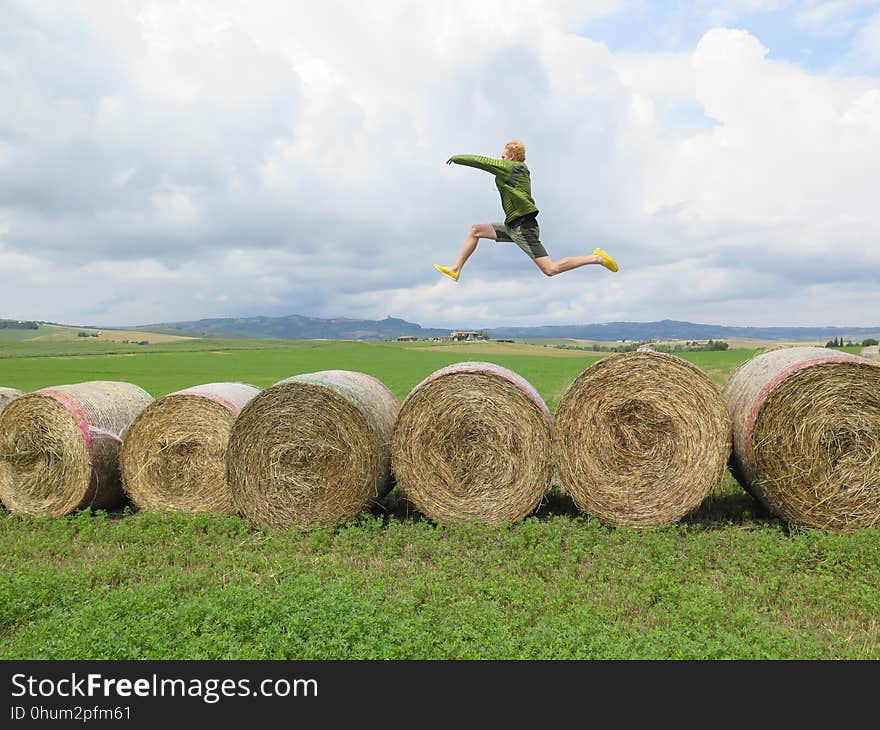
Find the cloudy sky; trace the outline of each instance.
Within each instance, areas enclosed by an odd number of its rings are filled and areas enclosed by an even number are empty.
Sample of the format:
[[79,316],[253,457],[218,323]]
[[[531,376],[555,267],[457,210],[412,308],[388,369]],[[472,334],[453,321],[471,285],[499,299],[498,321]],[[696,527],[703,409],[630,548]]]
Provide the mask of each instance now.
[[[704,1],[574,0],[300,1],[0,0],[0,316],[109,326],[224,316],[279,315],[400,317],[429,326],[491,326],[675,319],[734,325],[880,325],[880,0],[734,0]],[[453,153],[499,156],[507,139],[524,140],[544,243],[553,258],[588,253],[598,244],[621,262],[617,275],[594,265],[547,279],[515,245],[483,241],[457,284],[438,276],[430,264],[453,261],[470,224],[503,217],[491,175],[444,162]]]

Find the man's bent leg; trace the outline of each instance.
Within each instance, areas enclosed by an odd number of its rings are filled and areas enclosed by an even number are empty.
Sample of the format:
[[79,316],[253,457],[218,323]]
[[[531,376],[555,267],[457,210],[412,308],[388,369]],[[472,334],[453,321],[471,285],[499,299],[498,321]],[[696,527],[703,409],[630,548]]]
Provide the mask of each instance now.
[[470,256],[473,254],[477,247],[479,239],[484,238],[493,240],[497,240],[496,232],[492,224],[487,223],[472,225],[470,229],[460,252],[459,256],[454,265],[450,267],[453,272],[459,273]]

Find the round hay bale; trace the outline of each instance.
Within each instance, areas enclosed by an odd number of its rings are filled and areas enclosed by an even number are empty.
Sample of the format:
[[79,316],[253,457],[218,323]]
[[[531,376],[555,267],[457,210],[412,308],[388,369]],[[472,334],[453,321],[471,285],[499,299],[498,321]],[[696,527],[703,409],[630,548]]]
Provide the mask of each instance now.
[[731,377],[724,395],[731,412],[734,426],[733,471],[742,485],[778,516],[796,525],[845,531],[880,524],[880,363],[849,354],[819,347],[793,347],[761,353],[742,365]]
[[871,346],[863,347],[860,351],[860,356],[870,359],[880,359],[880,346],[876,345]]
[[24,394],[23,392],[12,388],[0,387],[0,412],[14,399]]
[[405,399],[394,430],[392,445],[392,464],[398,485],[412,503],[424,514],[437,521],[453,524],[474,521],[487,524],[516,521],[533,511],[550,488],[553,471],[551,444],[552,415],[534,387],[518,374],[490,362],[463,362],[437,370],[416,386]]
[[391,487],[390,462],[390,437],[400,404],[392,392],[379,380],[363,373],[343,370],[329,370],[289,377],[268,388],[252,399],[234,422],[227,451],[227,478],[238,510],[253,523],[281,529],[296,528],[303,531],[316,526],[335,526],[353,518],[363,510],[371,499],[380,499]]
[[31,392],[16,398],[0,414],[0,499],[10,511],[23,514],[54,516],[67,514],[82,508],[111,508],[119,505],[124,497],[119,479],[118,454],[124,432],[131,422],[152,400],[151,396],[138,386],[124,382],[92,381],[74,385],[62,385]]
[[684,359],[669,354],[647,351],[610,356],[586,368],[565,390],[557,408],[554,435],[554,454],[562,486],[581,509],[608,525],[645,527],[673,524],[700,505],[721,480],[731,451],[731,420],[719,390],[702,370]]
[[232,424],[243,408],[260,391],[255,386],[238,383],[211,383],[174,392],[156,400],[140,413],[127,431],[121,451],[120,462],[123,486],[133,503],[142,510],[179,510],[191,513],[235,514],[237,510],[226,477],[226,455]]

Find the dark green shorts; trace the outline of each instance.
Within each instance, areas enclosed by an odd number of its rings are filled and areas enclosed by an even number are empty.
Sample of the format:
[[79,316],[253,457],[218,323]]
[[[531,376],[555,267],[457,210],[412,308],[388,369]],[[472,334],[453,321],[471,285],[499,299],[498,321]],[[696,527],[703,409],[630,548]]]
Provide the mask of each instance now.
[[514,242],[528,255],[533,259],[548,256],[547,252],[540,241],[539,227],[536,217],[532,216],[513,220],[509,226],[502,222],[496,222],[492,223],[498,242]]

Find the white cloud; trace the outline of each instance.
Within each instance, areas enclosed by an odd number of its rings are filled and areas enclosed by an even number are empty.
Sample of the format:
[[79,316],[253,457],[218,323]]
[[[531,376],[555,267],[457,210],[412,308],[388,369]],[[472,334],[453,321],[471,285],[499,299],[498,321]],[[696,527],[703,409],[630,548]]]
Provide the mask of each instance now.
[[[880,221],[871,204],[872,192],[866,183],[880,161],[880,127],[874,102],[878,87],[810,75],[790,64],[765,59],[766,49],[745,31],[714,29],[702,38],[693,56],[697,97],[708,115],[720,122],[709,134],[696,135],[665,147],[661,173],[653,177],[654,185],[646,199],[654,210],[675,209],[674,218],[681,225],[705,225],[704,234],[715,234],[705,242],[706,250],[742,247],[749,242],[781,252],[817,255],[828,245],[859,253],[860,242],[843,238],[853,234],[846,224],[859,220],[867,231],[877,229]],[[736,234],[747,226],[749,233]]]

